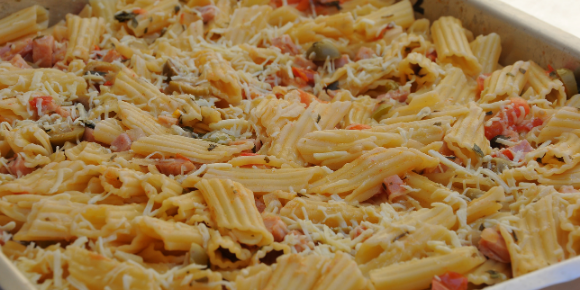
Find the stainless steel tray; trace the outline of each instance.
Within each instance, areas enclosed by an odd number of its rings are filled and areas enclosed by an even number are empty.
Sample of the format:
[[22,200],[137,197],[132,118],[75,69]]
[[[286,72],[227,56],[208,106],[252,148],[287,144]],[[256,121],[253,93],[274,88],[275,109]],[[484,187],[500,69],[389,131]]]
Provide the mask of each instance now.
[[[441,16],[450,15],[462,20],[464,27],[472,31],[476,35],[496,32],[501,36],[502,42],[501,64],[506,65],[519,60],[533,60],[544,68],[549,64],[556,68],[564,67],[575,71],[576,79],[580,79],[580,39],[497,0],[412,0],[417,12],[421,15],[433,21]],[[489,290],[534,289],[554,290],[567,289],[580,289],[580,258],[578,257],[488,288]],[[0,18],[25,7],[38,3],[49,8],[51,13],[51,25],[65,16],[58,14],[59,7],[65,5],[77,5],[79,12],[84,5],[84,1],[74,0],[42,0],[38,1],[22,0],[0,0]],[[5,263],[4,255],[0,252],[0,290],[4,284],[5,290],[33,289],[20,272],[15,274],[13,266]]]

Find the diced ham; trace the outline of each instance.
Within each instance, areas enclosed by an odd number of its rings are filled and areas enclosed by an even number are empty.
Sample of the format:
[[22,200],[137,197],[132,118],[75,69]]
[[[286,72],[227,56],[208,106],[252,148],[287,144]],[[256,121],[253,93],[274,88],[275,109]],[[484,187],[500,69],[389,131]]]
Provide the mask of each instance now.
[[147,136],[141,128],[135,128],[126,131],[127,135],[128,135],[132,142],[134,142],[138,140],[143,137],[145,137]]
[[435,48],[430,48],[428,52],[426,53],[426,57],[430,59],[431,61],[435,62],[438,56],[436,51]]
[[300,55],[294,58],[293,65],[299,68],[314,70],[317,70],[317,65],[313,62],[312,61],[307,59]]
[[22,57],[21,55],[17,54],[10,60],[10,62],[13,66],[24,69],[28,69],[32,68]]
[[283,241],[285,237],[288,233],[288,229],[286,224],[282,221],[280,217],[275,215],[268,215],[263,218],[264,224],[269,232],[274,236],[274,241],[279,242]]
[[487,228],[483,230],[481,234],[481,238],[479,242],[479,249],[483,254],[489,258],[499,262],[506,263],[511,263],[510,254],[507,248],[506,242],[499,231],[497,227],[492,228]]
[[[523,160],[525,155],[530,152],[534,150],[527,140],[524,139],[517,144],[511,147],[504,149],[500,150],[501,155],[505,156],[507,159],[518,162],[518,161]],[[518,156],[517,160],[513,159]]]
[[94,129],[87,127],[86,127],[83,135],[83,139],[81,140],[91,142],[96,142],[96,140],[94,136]]
[[431,290],[466,290],[468,287],[468,279],[460,274],[455,272],[449,271],[439,277],[434,277],[432,281],[432,286]]
[[159,115],[158,118],[159,123],[166,127],[170,128],[173,125],[177,125],[179,120],[176,118],[169,116],[163,115]]
[[32,38],[27,38],[13,43],[9,43],[0,49],[0,58],[3,60],[8,61],[12,59],[16,54],[20,54],[23,58],[27,56],[32,52]]
[[402,186],[404,183],[398,175],[393,175],[388,177],[383,180],[383,184],[386,189],[388,193],[388,197],[389,201],[393,201],[397,197],[405,195],[406,191]]
[[355,57],[355,61],[357,61],[370,58],[374,56],[375,55],[375,51],[367,47],[360,47]]
[[264,211],[266,208],[266,206],[263,200],[258,198],[255,198],[255,203],[257,208],[260,213],[264,212]]
[[343,54],[340,58],[334,60],[334,66],[335,70],[341,68],[347,64],[350,63],[350,59],[348,55],[347,54]]
[[111,144],[111,150],[115,152],[119,152],[126,151],[130,150],[132,142],[128,134],[124,133],[122,133],[116,139],[115,138]]
[[53,36],[43,36],[34,39],[32,43],[32,54],[33,62],[40,67],[52,67],[53,63],[53,49],[55,44]]
[[288,53],[291,55],[296,55],[300,53],[300,47],[294,44],[292,40],[288,35],[284,34],[284,35],[274,38],[271,40],[272,44],[272,46],[279,47],[283,54],[284,53]]
[[102,60],[110,63],[114,61],[119,60],[119,61],[123,59],[122,55],[118,53],[115,49],[110,49],[107,53],[103,58]]
[[402,103],[406,102],[407,98],[410,93],[410,91],[399,88],[400,89],[392,90],[390,91],[385,94],[384,94],[377,96],[376,100],[381,101],[391,99],[395,100]]
[[306,236],[301,232],[297,230],[294,230],[290,232],[289,231],[288,235],[294,235],[298,241],[294,246],[297,252],[301,252],[306,250],[307,249],[313,249],[313,243],[311,243],[307,236]]
[[196,169],[196,167],[190,160],[186,159],[177,158],[175,159],[166,159],[157,161],[156,166],[159,171],[163,174],[168,175],[177,175],[186,174]]
[[200,12],[203,22],[206,23],[214,19],[217,14],[217,10],[216,6],[212,5],[206,5],[208,6],[198,7],[197,6],[197,10]]
[[8,174],[10,173],[18,177],[24,176],[34,171],[37,168],[30,168],[25,166],[25,162],[24,158],[21,157],[21,155],[16,155],[16,157],[11,159],[6,165],[6,166],[1,165],[0,169],[0,173],[4,174]]

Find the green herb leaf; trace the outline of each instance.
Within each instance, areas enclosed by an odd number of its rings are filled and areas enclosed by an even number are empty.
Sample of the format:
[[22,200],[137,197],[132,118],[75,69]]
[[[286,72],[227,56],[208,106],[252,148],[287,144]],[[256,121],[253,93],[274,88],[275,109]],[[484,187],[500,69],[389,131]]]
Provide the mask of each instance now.
[[505,74],[512,77],[515,77],[515,75],[509,72]]
[[519,70],[520,73],[525,74],[526,72],[526,70],[521,68]]
[[122,11],[117,13],[114,16],[115,19],[120,22],[123,23],[133,19],[137,16],[135,13],[131,12]]
[[496,271],[492,270],[487,270],[489,271],[485,271],[490,274],[490,278],[495,279],[500,278],[500,273]]
[[207,150],[210,151],[214,150],[217,146],[216,144],[210,144]]
[[478,145],[474,144],[473,149],[474,152],[478,155],[483,158],[485,155],[481,149]]

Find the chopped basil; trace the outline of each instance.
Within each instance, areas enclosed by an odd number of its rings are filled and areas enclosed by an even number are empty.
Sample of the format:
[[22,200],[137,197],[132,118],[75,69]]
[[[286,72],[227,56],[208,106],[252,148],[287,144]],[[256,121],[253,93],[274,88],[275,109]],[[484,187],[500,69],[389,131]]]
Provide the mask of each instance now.
[[181,7],[178,5],[177,4],[174,8],[174,12],[177,13],[181,10]]
[[131,12],[122,11],[115,14],[114,17],[117,21],[122,22],[120,23],[126,22],[133,19],[137,16],[135,13]]
[[442,124],[441,122],[436,122],[432,125],[439,126],[443,125]]
[[316,123],[319,123],[321,119],[321,115],[319,113],[317,119]]
[[474,144],[473,149],[474,152],[481,157],[484,157],[485,155],[481,149],[478,145]]
[[509,72],[505,74],[512,77],[515,77],[515,75]]
[[332,83],[328,85],[327,85],[326,89],[329,90],[338,90],[339,88],[339,83],[340,82],[336,81]]
[[137,18],[132,18],[134,19],[131,19],[130,23],[131,27],[136,28],[138,27],[139,23],[136,19]]
[[271,162],[270,161],[270,159],[266,156],[265,158],[264,156],[264,161],[267,163]]
[[526,72],[527,71],[521,68],[519,70],[520,73],[525,74]]
[[488,115],[488,116],[493,114],[493,112],[492,111],[488,111],[487,113],[486,111],[486,115]]
[[492,270],[487,270],[489,271],[485,271],[490,274],[490,278],[495,279],[500,278],[500,274],[496,271]]
[[217,146],[216,144],[210,144],[207,150],[210,151],[214,150]]
[[400,239],[409,234],[409,232],[405,232],[401,234],[400,235],[394,238],[392,242],[394,242]]

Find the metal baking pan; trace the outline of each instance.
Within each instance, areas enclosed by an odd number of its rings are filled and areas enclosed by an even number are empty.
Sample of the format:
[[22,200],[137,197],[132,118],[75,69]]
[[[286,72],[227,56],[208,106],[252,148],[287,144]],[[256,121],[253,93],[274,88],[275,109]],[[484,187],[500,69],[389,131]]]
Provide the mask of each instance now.
[[[549,64],[556,68],[568,68],[575,72],[576,80],[580,79],[580,39],[553,26],[531,16],[498,0],[412,0],[417,16],[426,18],[433,21],[442,16],[453,16],[462,20],[463,26],[477,35],[495,32],[501,36],[502,44],[502,51],[499,64],[506,65],[511,64],[519,60],[533,60],[544,68]],[[534,290],[538,289],[549,290],[580,289],[580,256],[516,278],[485,289],[492,290],[506,290],[519,289]],[[40,4],[48,8],[51,12],[50,23],[54,24],[64,17],[60,12],[65,5],[69,7],[74,6],[74,10],[81,10],[85,2],[77,0],[42,0],[38,1],[22,0],[0,0],[0,19],[11,13],[35,4]],[[13,290],[34,289],[22,274],[0,253],[0,290]]]

